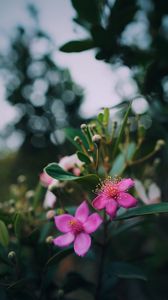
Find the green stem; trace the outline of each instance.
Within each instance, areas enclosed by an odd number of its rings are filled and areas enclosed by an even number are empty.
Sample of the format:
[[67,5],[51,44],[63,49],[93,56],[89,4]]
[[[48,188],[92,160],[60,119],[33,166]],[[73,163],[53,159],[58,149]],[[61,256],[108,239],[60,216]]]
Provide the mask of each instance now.
[[106,244],[107,239],[108,223],[106,219],[106,216],[104,212],[104,224],[103,239],[103,243],[101,245],[101,254],[99,267],[98,274],[98,278],[96,291],[95,296],[95,300],[101,300],[101,296],[102,282],[104,270],[105,255],[106,251],[106,247],[107,243]]

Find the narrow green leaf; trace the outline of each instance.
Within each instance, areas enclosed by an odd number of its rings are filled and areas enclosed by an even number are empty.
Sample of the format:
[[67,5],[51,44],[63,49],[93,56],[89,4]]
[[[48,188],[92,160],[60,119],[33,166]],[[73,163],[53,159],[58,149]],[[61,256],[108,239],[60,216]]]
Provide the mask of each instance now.
[[63,52],[69,53],[76,52],[80,52],[88,50],[93,48],[94,47],[94,43],[93,40],[89,39],[84,39],[86,40],[76,40],[68,42],[65,44],[61,46],[59,50]]
[[109,174],[111,175],[109,176],[121,175],[125,169],[126,165],[126,161],[129,161],[133,156],[135,152],[136,148],[136,144],[132,142],[132,143],[129,144],[126,149],[123,149],[123,152],[118,155],[114,161],[112,168]]
[[85,154],[79,151],[78,150],[77,155],[78,157],[80,161],[81,161],[87,164],[90,164],[91,162],[90,158]]
[[67,256],[73,253],[73,248],[69,248],[65,249],[57,253],[50,258],[47,262],[45,266],[45,269],[47,269],[47,268],[57,264],[59,262]]
[[1,219],[0,222],[0,244],[5,247],[7,247],[9,243],[9,235],[8,230],[5,224]]
[[109,120],[110,112],[108,108],[104,108],[104,113],[103,122],[105,126],[107,126],[109,122]]
[[145,275],[142,271],[141,269],[140,269],[136,266],[132,265],[128,263],[122,262],[114,262],[109,266],[111,267],[110,269],[113,274],[120,278],[132,279],[136,279],[147,280],[146,276]]
[[125,213],[121,215],[114,219],[115,220],[120,220],[132,218],[139,216],[143,216],[148,215],[162,213],[168,213],[168,204],[166,201],[165,203],[153,204],[140,207],[132,209],[130,209]]
[[22,231],[23,222],[23,218],[21,214],[19,212],[16,216],[14,224],[14,228],[15,234],[18,240],[19,239],[20,239]]
[[122,124],[120,129],[119,134],[116,141],[113,152],[113,157],[115,157],[115,155],[118,149],[118,147],[120,143],[123,136],[124,131],[128,118],[131,107],[131,103],[130,103],[128,108],[125,114]]
[[99,113],[97,118],[100,123],[103,123],[104,115],[103,113]]
[[33,208],[36,209],[42,202],[46,193],[47,189],[46,187],[42,186],[43,185],[39,183],[36,188],[34,197],[33,202]]

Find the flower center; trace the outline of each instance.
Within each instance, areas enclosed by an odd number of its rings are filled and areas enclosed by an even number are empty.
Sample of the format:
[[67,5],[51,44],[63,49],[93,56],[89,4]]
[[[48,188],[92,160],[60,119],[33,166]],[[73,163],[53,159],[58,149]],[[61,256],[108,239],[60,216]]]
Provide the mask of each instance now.
[[117,186],[111,182],[106,182],[105,186],[104,184],[103,192],[108,196],[113,198],[117,198],[119,192]]
[[79,233],[83,231],[83,227],[82,223],[78,220],[76,219],[71,220],[69,221],[69,225],[71,229],[74,233]]

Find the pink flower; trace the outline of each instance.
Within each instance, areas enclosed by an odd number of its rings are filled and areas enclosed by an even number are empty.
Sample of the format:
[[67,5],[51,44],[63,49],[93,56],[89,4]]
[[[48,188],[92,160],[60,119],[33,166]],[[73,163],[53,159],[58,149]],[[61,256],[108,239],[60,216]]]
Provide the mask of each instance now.
[[87,204],[84,200],[81,205],[78,207],[74,216],[67,214],[60,215],[55,217],[55,222],[56,226],[60,231],[64,233],[64,234],[58,237],[53,240],[54,244],[60,247],[62,247],[69,246],[73,241],[74,243],[74,250],[76,254],[80,256],[84,256],[89,249],[91,245],[91,239],[90,234],[97,230],[97,228],[101,225],[102,221],[101,217],[96,213],[94,213],[89,216],[89,209]]
[[119,207],[129,208],[133,207],[137,205],[137,201],[133,196],[128,193],[126,191],[134,185],[134,181],[132,179],[128,178],[128,179],[117,180],[113,180],[109,179],[105,180],[98,191],[98,196],[94,199],[92,204],[96,209],[100,210],[105,209],[107,214],[112,218],[110,219],[114,218]]
[[61,166],[64,170],[69,171],[71,171],[74,175],[79,176],[81,172],[80,168],[83,164],[78,158],[76,154],[74,154],[72,155],[63,157],[59,162],[60,168]]
[[46,187],[48,187],[52,182],[53,180],[54,179],[47,174],[48,173],[42,172],[39,177],[40,177],[40,181],[43,186]]

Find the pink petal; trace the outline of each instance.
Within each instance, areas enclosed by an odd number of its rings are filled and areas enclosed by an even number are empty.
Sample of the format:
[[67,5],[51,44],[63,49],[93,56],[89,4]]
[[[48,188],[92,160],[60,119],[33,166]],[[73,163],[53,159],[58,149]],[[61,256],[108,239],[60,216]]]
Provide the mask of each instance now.
[[65,234],[58,237],[54,239],[53,238],[53,242],[56,246],[63,247],[68,246],[73,242],[75,237],[73,233],[71,232],[69,232]]
[[119,205],[125,208],[130,208],[136,206],[138,201],[131,195],[127,193],[121,192],[118,197],[117,202],[118,200]]
[[70,231],[69,220],[70,222],[73,218],[74,217],[68,214],[64,214],[62,215],[56,216],[54,219],[56,227],[57,227],[57,229],[64,233],[68,232]]
[[45,209],[48,208],[53,208],[55,203],[57,199],[56,197],[51,191],[47,190],[46,194],[44,199],[43,206]]
[[77,209],[75,215],[76,218],[83,223],[84,222],[87,220],[89,213],[89,209],[86,201],[83,201],[79,207]]
[[123,192],[127,190],[133,186],[134,186],[134,181],[130,178],[126,178],[128,179],[123,179],[118,183],[118,187],[119,191]]
[[79,233],[76,237],[75,241],[74,242],[74,250],[76,254],[80,256],[84,256],[89,249],[91,245],[91,239],[89,235],[90,234],[84,233]]
[[114,218],[116,215],[117,210],[118,206],[117,201],[113,199],[110,199],[106,204],[106,213],[112,218]]
[[101,194],[99,195],[94,199],[92,203],[93,207],[94,207],[99,210],[103,209],[105,206],[107,201],[107,197],[105,197],[105,196]]
[[89,216],[87,220],[83,225],[85,232],[90,233],[91,233],[97,230],[97,229],[100,225],[102,222],[102,218],[98,215],[100,214],[94,213],[93,214]]

